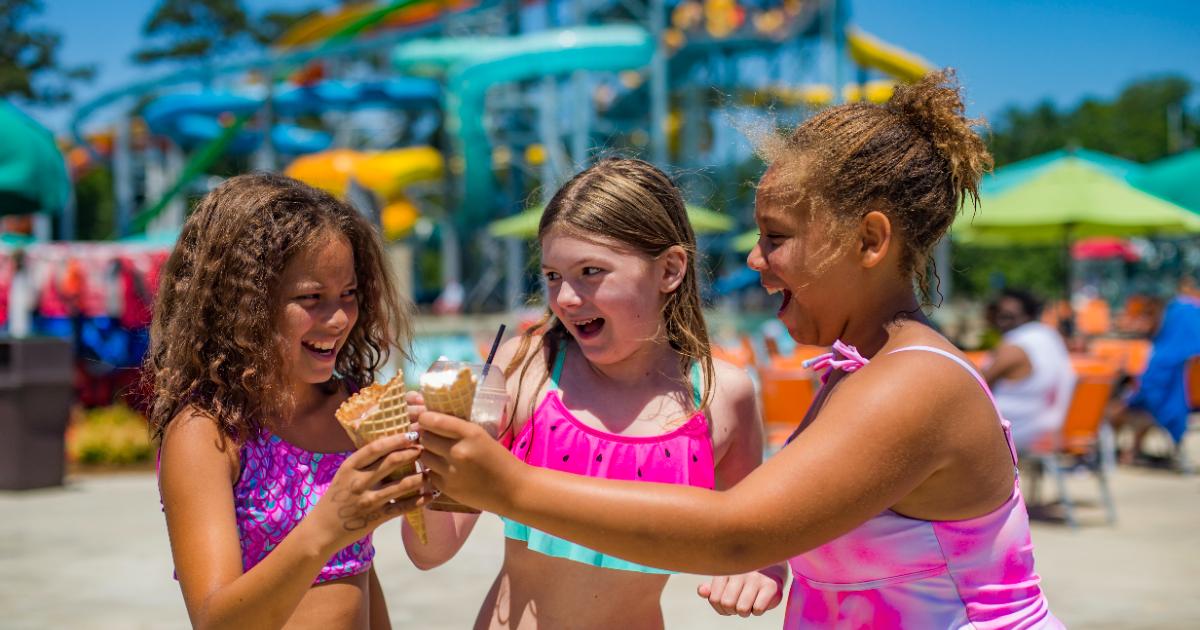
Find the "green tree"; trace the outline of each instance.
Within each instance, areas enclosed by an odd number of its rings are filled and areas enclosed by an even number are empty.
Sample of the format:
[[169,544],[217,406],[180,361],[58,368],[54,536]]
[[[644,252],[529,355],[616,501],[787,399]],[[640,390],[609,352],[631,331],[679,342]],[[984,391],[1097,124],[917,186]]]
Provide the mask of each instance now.
[[[994,124],[989,143],[998,166],[1064,147],[1077,147],[1097,150],[1140,162],[1148,162],[1168,155],[1172,150],[1168,122],[1171,110],[1184,111],[1193,86],[1187,79],[1175,76],[1164,76],[1135,81],[1124,88],[1114,101],[1104,101],[1093,98],[1086,99],[1072,109],[1060,111],[1048,100],[1026,110],[1013,106],[1003,111]],[[1194,145],[1200,138],[1200,126],[1194,122],[1200,115],[1182,119],[1183,128],[1178,130]]]
[[134,53],[133,58],[137,63],[150,64],[167,61],[194,61],[254,48],[271,43],[297,22],[314,14],[319,9],[311,8],[269,10],[256,18],[248,14],[239,0],[162,0],[154,9],[143,26],[142,32],[148,43]]
[[[1129,84],[1113,100],[1085,99],[1073,108],[1060,110],[1047,100],[1027,109],[1012,106],[1003,111],[994,123],[989,145],[999,166],[1054,150],[1072,147],[1092,149],[1139,162],[1147,162],[1167,156],[1173,150],[1169,129],[1170,111],[1184,112],[1194,86],[1185,78],[1166,76],[1138,80]],[[1046,298],[1061,298],[1066,278],[1065,258],[1061,247],[984,248],[956,245],[953,254],[955,291],[967,296],[986,297],[1001,285],[1026,287]],[[1200,111],[1191,116],[1178,116],[1184,146],[1200,141]]]
[[275,41],[297,23],[317,13],[321,9],[315,8],[292,10],[275,9],[264,12],[257,20],[257,24],[255,28],[255,40],[262,44],[269,44]]
[[143,26],[142,33],[152,41],[135,52],[133,57],[136,62],[146,64],[168,61],[184,61],[222,55],[250,45],[254,41],[249,19],[239,0],[162,0],[155,8]]
[[951,256],[954,293],[984,299],[1004,286],[1015,286],[1025,288],[1045,299],[1058,299],[1062,297],[1065,281],[1065,261],[1062,248],[1057,246],[1015,246],[1002,248],[970,246],[954,243]]
[[26,21],[42,12],[43,6],[39,0],[0,0],[0,98],[20,100],[30,104],[47,105],[59,104],[71,100],[71,84],[92,78],[95,70],[89,66],[62,67],[57,57],[61,36],[53,31],[29,27]]
[[76,234],[72,237],[84,240],[106,240],[116,231],[116,216],[112,174],[107,166],[98,165],[81,176],[75,183],[76,209]]

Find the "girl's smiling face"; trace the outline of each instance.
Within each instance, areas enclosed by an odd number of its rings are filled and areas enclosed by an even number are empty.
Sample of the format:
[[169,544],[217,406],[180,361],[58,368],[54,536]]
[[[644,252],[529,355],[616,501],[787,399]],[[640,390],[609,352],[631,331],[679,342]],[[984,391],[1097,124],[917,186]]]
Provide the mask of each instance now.
[[611,364],[629,357],[647,343],[665,341],[662,311],[666,296],[678,288],[686,273],[687,255],[681,247],[673,247],[655,258],[631,251],[617,242],[605,238],[582,239],[553,228],[542,241],[542,268],[550,310],[576,340],[589,361],[598,365]]
[[358,300],[354,256],[349,242],[337,232],[326,232],[288,262],[281,276],[280,295],[282,306],[280,333],[284,346],[283,356],[293,386],[324,383],[332,377],[337,356],[358,319]]
[[771,167],[762,178],[756,195],[755,218],[761,235],[746,259],[748,266],[760,273],[762,285],[771,293],[780,292],[784,297],[777,316],[798,343],[814,345],[830,345],[843,334],[847,315],[857,288],[862,289],[860,270],[848,247],[838,246],[828,223],[831,219],[829,213],[815,207],[812,196],[783,181],[799,179],[796,174],[778,167]]

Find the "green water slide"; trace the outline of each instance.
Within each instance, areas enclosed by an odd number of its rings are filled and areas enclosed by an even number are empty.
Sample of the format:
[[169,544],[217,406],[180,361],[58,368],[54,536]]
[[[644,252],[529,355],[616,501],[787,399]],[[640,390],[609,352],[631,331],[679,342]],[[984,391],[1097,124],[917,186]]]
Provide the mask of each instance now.
[[[172,185],[154,204],[134,217],[132,223],[132,233],[142,233],[153,219],[160,215],[174,197],[196,178],[204,173],[224,154],[226,149],[250,118],[252,114],[242,114],[222,130],[221,134],[194,153]],[[125,235],[113,234],[112,238]]]
[[456,219],[460,225],[484,225],[489,218],[494,195],[490,145],[485,124],[485,97],[489,88],[498,84],[582,71],[618,71],[643,68],[649,63],[654,51],[654,40],[646,30],[631,24],[551,30],[514,37],[480,37],[416,40],[398,45],[393,51],[393,64],[400,71],[412,74],[436,74],[445,77],[445,126],[463,160],[462,194]]

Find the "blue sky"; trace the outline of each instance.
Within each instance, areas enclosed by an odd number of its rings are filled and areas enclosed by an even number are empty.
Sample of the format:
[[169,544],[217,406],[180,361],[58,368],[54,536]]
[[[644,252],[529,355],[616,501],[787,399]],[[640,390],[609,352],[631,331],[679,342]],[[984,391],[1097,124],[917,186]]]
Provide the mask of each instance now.
[[[921,55],[935,64],[954,66],[967,90],[971,115],[994,116],[1007,104],[1030,105],[1046,99],[1068,106],[1087,96],[1111,97],[1133,78],[1176,72],[1200,84],[1200,0],[920,0],[852,0],[852,23],[885,40]],[[129,62],[130,54],[139,44],[141,26],[156,0],[44,0],[46,11],[34,22],[58,30],[64,39],[60,54],[64,63],[95,63],[98,71],[95,82],[77,89],[77,102],[160,71],[138,67]],[[272,7],[332,4],[326,0],[242,0],[253,12]],[[70,107],[35,111],[31,113],[55,130],[65,129]]]

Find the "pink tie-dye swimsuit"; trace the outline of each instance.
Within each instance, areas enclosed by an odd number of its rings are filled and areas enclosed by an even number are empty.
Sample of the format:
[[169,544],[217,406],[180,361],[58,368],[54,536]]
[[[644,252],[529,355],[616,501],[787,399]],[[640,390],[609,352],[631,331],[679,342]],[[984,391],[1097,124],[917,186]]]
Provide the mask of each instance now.
[[[928,521],[905,517],[888,509],[845,535],[789,560],[794,577],[785,618],[785,628],[910,628],[926,630],[964,628],[985,630],[1064,627],[1049,611],[1036,574],[1028,518],[1016,479],[1011,497],[988,515],[957,521]],[[816,369],[840,369],[851,372],[868,363],[852,347],[837,343],[834,352],[814,360]],[[986,383],[970,365],[951,353],[933,347],[913,346],[894,351],[926,351],[945,356],[970,371],[991,398]],[[1001,421],[1015,467],[1016,461],[1008,422]]]

